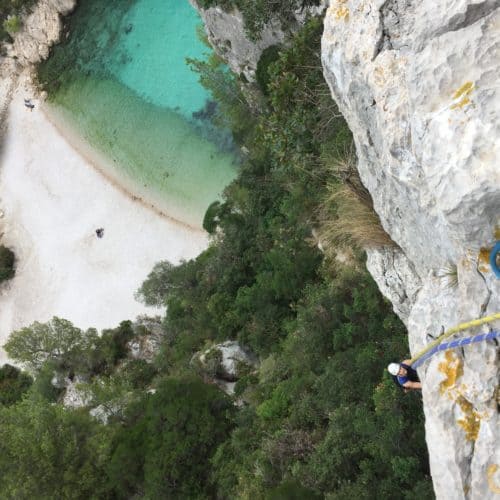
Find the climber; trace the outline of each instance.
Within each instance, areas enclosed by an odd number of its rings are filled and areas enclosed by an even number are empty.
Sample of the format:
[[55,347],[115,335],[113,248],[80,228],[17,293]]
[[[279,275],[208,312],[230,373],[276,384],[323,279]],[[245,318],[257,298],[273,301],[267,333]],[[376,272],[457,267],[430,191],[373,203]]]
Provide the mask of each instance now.
[[398,384],[404,388],[406,393],[409,390],[418,390],[422,388],[417,372],[410,366],[411,360],[407,359],[400,363],[392,363],[388,365],[388,370]]

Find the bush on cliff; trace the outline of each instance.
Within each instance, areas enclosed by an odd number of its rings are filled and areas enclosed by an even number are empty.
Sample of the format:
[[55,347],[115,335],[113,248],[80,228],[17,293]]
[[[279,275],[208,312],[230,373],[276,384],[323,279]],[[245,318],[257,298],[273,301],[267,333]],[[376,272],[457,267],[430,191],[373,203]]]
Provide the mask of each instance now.
[[0,244],[0,282],[10,279],[14,276],[15,272],[14,266],[15,264],[15,255],[13,251],[6,247]]
[[9,364],[5,364],[0,369],[0,406],[3,405],[8,406],[20,400],[21,398],[31,386],[33,382],[32,378],[28,374]]

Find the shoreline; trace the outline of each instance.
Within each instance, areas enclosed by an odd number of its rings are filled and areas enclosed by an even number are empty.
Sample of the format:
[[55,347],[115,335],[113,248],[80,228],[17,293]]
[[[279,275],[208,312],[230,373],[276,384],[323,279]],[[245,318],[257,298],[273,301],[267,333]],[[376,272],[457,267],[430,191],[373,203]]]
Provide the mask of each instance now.
[[[28,82],[26,71],[14,83],[13,95],[7,110],[6,130],[2,138],[0,177],[0,208],[5,215],[0,220],[1,243],[15,251],[17,261],[15,277],[0,287],[0,364],[8,360],[1,347],[11,332],[37,321],[44,322],[55,316],[63,317],[83,329],[94,327],[100,330],[117,326],[122,321],[144,315],[153,316],[166,313],[164,308],[150,308],[136,301],[133,295],[158,261],[167,260],[175,264],[196,257],[208,246],[208,235],[202,230],[179,221],[132,195],[125,188],[101,171],[91,159],[85,156],[47,115],[46,108]],[[31,98],[36,107],[32,112],[24,107],[23,98]],[[104,238],[97,238],[94,231],[99,227],[104,227]]]
[[[202,225],[195,225],[178,219],[154,204],[147,201],[141,196],[133,194],[133,179],[125,179],[125,175],[113,175],[111,172],[116,170],[109,162],[105,155],[97,150],[78,135],[78,133],[75,129],[68,121],[54,110],[50,110],[50,105],[44,100],[40,99],[39,108],[47,120],[58,132],[61,137],[67,142],[69,146],[81,156],[87,163],[92,168],[103,177],[105,181],[111,184],[125,195],[128,196],[131,201],[135,202],[172,222],[181,226],[186,227],[194,231],[204,232]],[[109,165],[109,167],[101,166],[102,165]]]

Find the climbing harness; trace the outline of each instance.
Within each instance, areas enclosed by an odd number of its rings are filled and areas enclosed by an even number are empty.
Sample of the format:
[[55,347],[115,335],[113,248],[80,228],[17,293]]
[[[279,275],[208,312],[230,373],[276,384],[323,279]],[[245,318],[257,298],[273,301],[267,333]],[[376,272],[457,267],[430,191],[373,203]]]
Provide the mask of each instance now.
[[490,253],[490,266],[492,270],[498,279],[500,279],[500,269],[497,263],[497,257],[499,253],[500,255],[500,241],[497,241]]
[[414,369],[421,365],[428,359],[438,352],[479,342],[487,340],[492,340],[500,337],[500,331],[490,331],[492,332],[485,333],[448,342],[444,342],[436,346],[421,357],[411,365]]
[[[500,320],[500,313],[495,313],[495,314],[460,324],[446,331],[437,338],[437,339],[430,343],[423,349],[411,358],[409,365],[413,367],[418,366],[424,361],[420,362],[418,361],[425,356],[426,360],[431,356],[426,356],[431,350],[434,353],[445,348],[434,349],[441,346],[444,340],[456,333],[470,328],[482,325],[495,320]],[[481,334],[467,339],[462,340],[468,340],[473,339],[477,337],[481,337]],[[483,337],[483,338],[474,341],[474,343],[487,339]],[[498,337],[498,335],[491,337],[492,339]],[[457,347],[459,345],[453,345],[453,347]],[[488,335],[487,333],[482,335]],[[472,343],[469,341],[468,344]]]

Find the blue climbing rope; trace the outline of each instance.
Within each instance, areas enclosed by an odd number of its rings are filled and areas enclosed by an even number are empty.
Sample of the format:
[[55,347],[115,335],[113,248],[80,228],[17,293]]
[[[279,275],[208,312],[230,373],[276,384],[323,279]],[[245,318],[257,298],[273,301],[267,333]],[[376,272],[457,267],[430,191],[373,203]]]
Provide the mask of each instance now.
[[476,343],[488,340],[492,340],[500,337],[500,331],[490,331],[492,332],[485,333],[448,342],[444,342],[436,346],[417,359],[414,363],[411,364],[412,368],[416,368],[422,364],[436,353],[442,351]]
[[492,270],[498,279],[500,279],[500,269],[498,265],[497,264],[497,256],[500,252],[500,241],[497,241],[495,245],[490,253],[490,265]]

